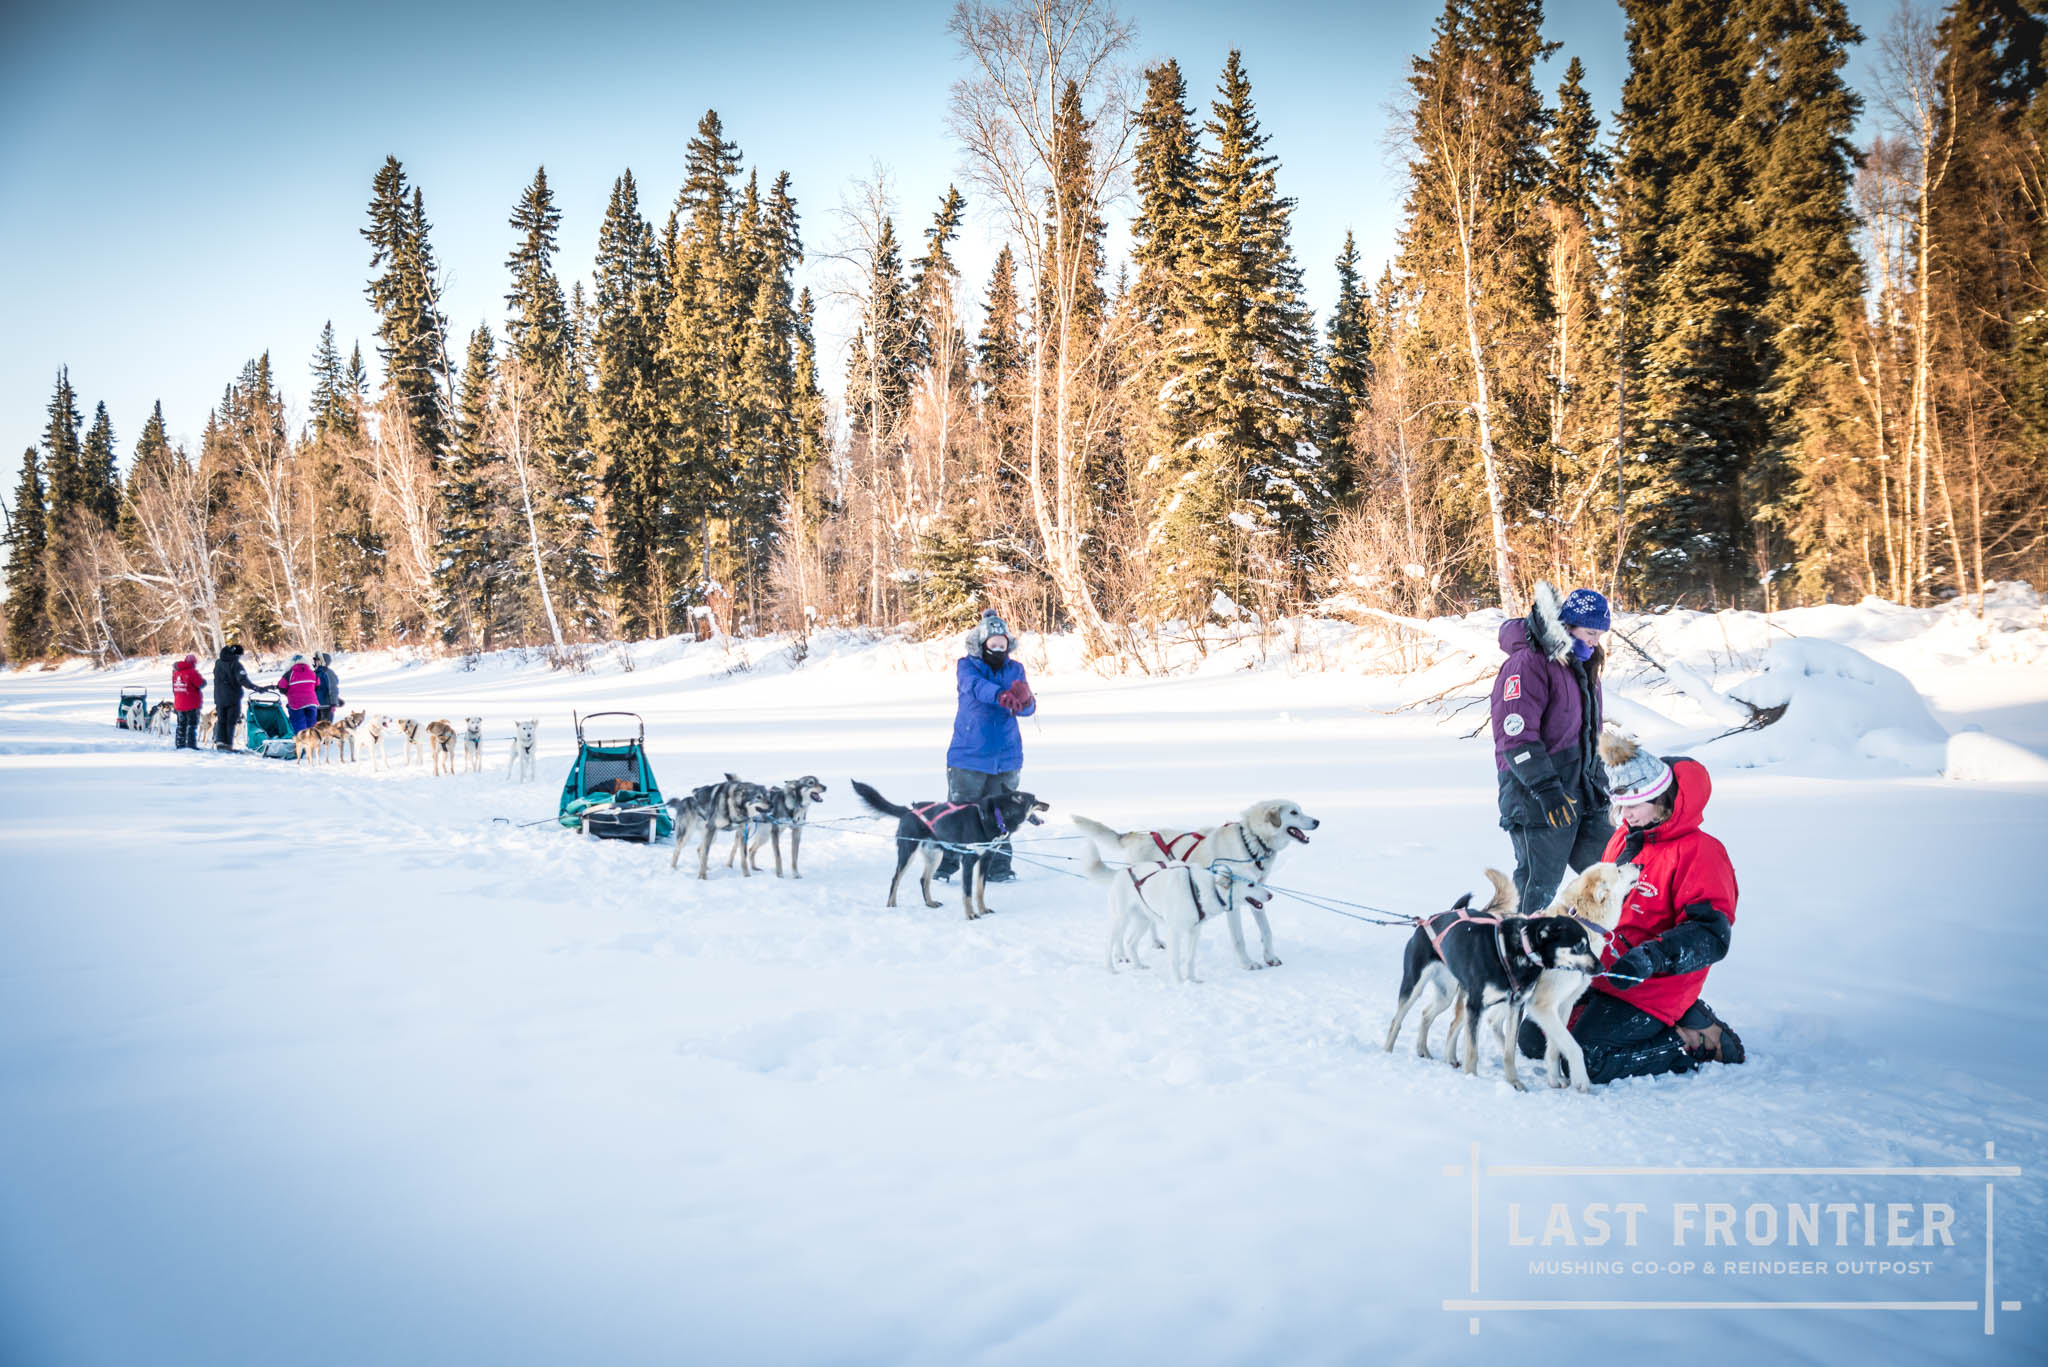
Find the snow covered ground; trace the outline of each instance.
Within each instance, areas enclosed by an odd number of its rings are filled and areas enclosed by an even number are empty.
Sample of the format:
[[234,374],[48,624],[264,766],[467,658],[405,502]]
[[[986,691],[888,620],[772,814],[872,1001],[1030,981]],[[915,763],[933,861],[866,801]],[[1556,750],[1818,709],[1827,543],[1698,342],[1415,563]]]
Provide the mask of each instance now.
[[[1247,974],[1216,930],[1201,945],[1202,984],[1174,990],[1162,971],[1108,975],[1098,893],[1048,860],[991,894],[994,918],[882,904],[893,850],[851,798],[850,776],[907,799],[941,794],[952,650],[832,636],[799,668],[775,645],[652,645],[578,676],[515,661],[340,660],[349,702],[400,715],[542,719],[542,781],[508,785],[500,742],[480,777],[179,753],[110,725],[121,684],[168,688],[167,665],[0,675],[0,1359],[9,1364],[711,1363],[1311,1363],[1562,1360],[2035,1362],[2048,1350],[2048,945],[2041,868],[2048,784],[1950,780],[1895,755],[1823,743],[1717,761],[1707,825],[1729,845],[1743,886],[1733,952],[1707,993],[1749,1044],[1747,1065],[1575,1093],[1509,1090],[1493,1056],[1477,1080],[1381,1047],[1405,937],[1287,900],[1274,905],[1280,968]],[[1123,822],[1215,820],[1262,796],[1294,797],[1325,823],[1277,882],[1404,913],[1439,909],[1511,857],[1496,823],[1483,708],[1392,710],[1482,672],[1448,649],[1397,674],[1370,633],[1322,622],[1260,667],[1248,646],[1170,680],[1102,679],[1074,665],[1068,642],[1031,643],[1040,718],[1025,724],[1027,785],[1055,804],[1039,854],[1071,853],[1063,813]],[[1844,644],[1910,679],[1937,724],[2048,754],[2048,620],[2021,594],[1985,634],[1958,615],[1878,607],[1663,619],[1638,634],[1724,687],[1756,672],[1786,633]],[[571,754],[570,709],[642,712],[658,777],[672,794],[729,770],[768,781],[815,771],[831,785],[798,882],[670,873],[667,849],[588,841],[544,824]],[[1616,710],[1667,752],[1718,730],[1650,674],[1616,668]],[[1446,1309],[1500,1301],[1712,1302],[1726,1309]],[[1596,1205],[1643,1207],[1638,1243],[1594,1243]],[[1833,1205],[1819,1249],[1788,1243],[1794,1207]],[[1951,1209],[1953,1245],[1917,1243],[1930,1204]],[[1734,1210],[1733,1245],[1703,1245],[1713,1205]],[[1986,1279],[1986,1189],[1995,1188],[1995,1263]],[[1667,1167],[1802,1170],[1666,1175]],[[1922,1307],[1797,1309],[1834,1301]]]

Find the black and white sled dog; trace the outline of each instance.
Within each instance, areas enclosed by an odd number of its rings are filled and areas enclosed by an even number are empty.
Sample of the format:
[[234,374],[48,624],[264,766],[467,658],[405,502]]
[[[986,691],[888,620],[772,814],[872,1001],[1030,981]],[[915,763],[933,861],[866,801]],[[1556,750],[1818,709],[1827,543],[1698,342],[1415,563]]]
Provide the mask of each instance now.
[[1402,982],[1384,1046],[1391,1053],[1406,1013],[1426,988],[1432,1000],[1424,1009],[1417,1054],[1428,1058],[1427,1035],[1436,1015],[1454,999],[1459,1011],[1453,1027],[1453,1049],[1462,1042],[1464,1072],[1477,1075],[1479,1027],[1493,1011],[1505,1012],[1504,1073],[1511,1086],[1526,1091],[1517,1074],[1515,1041],[1528,1000],[1544,971],[1565,969],[1591,976],[1600,966],[1585,926],[1568,916],[1517,916],[1518,899],[1510,879],[1495,869],[1484,871],[1494,890],[1493,897],[1476,913],[1470,906],[1471,894],[1463,895],[1450,910],[1421,918],[1405,950]]
[[[1074,825],[1105,851],[1132,864],[1163,859],[1201,864],[1224,863],[1269,882],[1280,855],[1295,843],[1306,845],[1321,823],[1290,800],[1278,799],[1251,804],[1237,819],[1207,828],[1167,828],[1121,832],[1083,816],[1073,816]],[[1263,903],[1251,906],[1261,935],[1263,963],[1254,961],[1246,949],[1241,913],[1235,903],[1228,908],[1226,918],[1237,955],[1247,971],[1280,964]]]
[[1041,815],[1050,805],[1026,791],[1003,793],[970,803],[931,801],[904,806],[892,803],[871,786],[855,779],[852,786],[865,804],[879,814],[897,817],[897,862],[890,884],[887,905],[894,908],[901,877],[914,853],[923,852],[921,887],[926,907],[943,905],[931,896],[931,879],[946,846],[957,847],[961,861],[961,890],[965,917],[971,920],[990,913],[985,901],[986,847],[1027,824],[1043,824]]
[[467,717],[461,739],[466,772],[481,772],[483,765],[483,719],[479,717]]
[[[1593,981],[1592,971],[1569,966],[1544,969],[1531,991],[1523,1015],[1538,1025],[1547,1040],[1544,1059],[1549,1086],[1565,1087],[1568,1080],[1559,1066],[1561,1056],[1569,1068],[1569,1085],[1581,1092],[1590,1091],[1583,1052],[1567,1027],[1572,1011]],[[1633,863],[1596,863],[1568,881],[1540,916],[1569,918],[1583,927],[1588,935],[1588,946],[1597,967],[1625,901],[1638,882],[1639,870]],[[1515,1021],[1502,1043],[1505,1049],[1516,1050],[1520,1023]]]
[[515,734],[512,742],[507,774],[508,782],[517,776],[520,781],[529,782],[534,780],[537,749],[538,718],[514,723]]
[[[757,825],[745,855],[755,870],[760,870],[759,855],[764,845],[773,845],[776,877],[783,877],[781,834],[786,827],[790,834],[790,877],[802,878],[798,867],[798,855],[809,808],[823,801],[828,787],[814,775],[806,776],[770,786],[769,791],[771,804],[766,825]],[[741,842],[744,833],[735,833],[735,852]],[[729,854],[728,867],[732,865],[733,857]]]
[[[693,830],[701,830],[699,879],[708,879],[708,854],[716,832],[730,830],[743,837],[747,825],[765,820],[773,807],[769,789],[762,784],[747,782],[728,772],[721,782],[699,786],[686,797],[670,799],[666,804],[672,811],[675,827],[671,869],[678,866],[684,842]],[[751,871],[742,867],[743,876],[751,876]]]
[[176,723],[176,712],[172,700],[161,700],[150,709],[146,725],[148,733],[154,735],[171,735]]
[[1271,895],[1255,869],[1218,862],[1202,866],[1178,860],[1163,859],[1135,862],[1120,870],[1106,866],[1092,843],[1084,845],[1080,857],[1084,876],[1106,887],[1110,925],[1106,963],[1113,974],[1123,961],[1143,970],[1142,941],[1164,935],[1170,969],[1176,983],[1200,982],[1194,972],[1200,929],[1212,918],[1226,914],[1239,903],[1259,909]]

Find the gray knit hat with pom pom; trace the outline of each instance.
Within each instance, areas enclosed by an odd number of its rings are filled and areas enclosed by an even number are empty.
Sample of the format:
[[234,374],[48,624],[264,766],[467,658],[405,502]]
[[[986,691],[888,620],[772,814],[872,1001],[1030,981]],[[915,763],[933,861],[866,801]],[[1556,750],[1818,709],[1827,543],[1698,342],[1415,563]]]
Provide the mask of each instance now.
[[1610,728],[1604,731],[1599,741],[1599,755],[1607,773],[1610,796],[1613,803],[1626,805],[1651,801],[1665,793],[1674,781],[1671,769],[1661,758],[1642,749],[1634,738],[1618,730]]

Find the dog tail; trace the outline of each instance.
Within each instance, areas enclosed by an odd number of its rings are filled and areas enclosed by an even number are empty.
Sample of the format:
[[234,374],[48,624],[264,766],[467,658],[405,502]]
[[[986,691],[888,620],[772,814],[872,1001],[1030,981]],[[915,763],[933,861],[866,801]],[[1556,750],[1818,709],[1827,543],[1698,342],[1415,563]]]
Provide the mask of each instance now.
[[1098,841],[1109,842],[1111,848],[1117,848],[1125,833],[1119,832],[1104,824],[1082,815],[1075,814],[1070,819],[1074,825],[1090,839],[1090,849]]
[[1495,869],[1489,868],[1483,871],[1494,889],[1492,898],[1482,909],[1482,913],[1506,917],[1517,913],[1519,905],[1519,894],[1508,876]]
[[1087,842],[1078,857],[1081,864],[1080,872],[1091,881],[1105,884],[1113,879],[1115,873],[1103,861],[1093,843]]
[[865,805],[877,813],[900,818],[909,814],[909,808],[892,803],[884,797],[874,788],[858,780],[852,780],[852,787]]

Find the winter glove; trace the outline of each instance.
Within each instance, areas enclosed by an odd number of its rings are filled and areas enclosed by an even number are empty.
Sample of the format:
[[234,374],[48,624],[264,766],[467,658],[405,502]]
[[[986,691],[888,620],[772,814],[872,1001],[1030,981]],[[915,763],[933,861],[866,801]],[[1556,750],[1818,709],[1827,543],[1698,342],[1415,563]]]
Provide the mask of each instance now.
[[1568,828],[1575,822],[1577,815],[1577,802],[1558,785],[1549,785],[1533,794],[1549,826],[1554,829]]
[[1012,714],[1019,713],[1026,704],[1020,693],[1022,682],[1017,681],[997,695],[997,703]]
[[1010,686],[1010,691],[1017,700],[1017,710],[1021,711],[1032,704],[1035,700],[1027,682],[1021,677]]
[[1633,982],[1640,982],[1664,974],[1668,969],[1668,957],[1660,944],[1652,940],[1639,945],[1619,958],[1604,971],[1608,976]]

